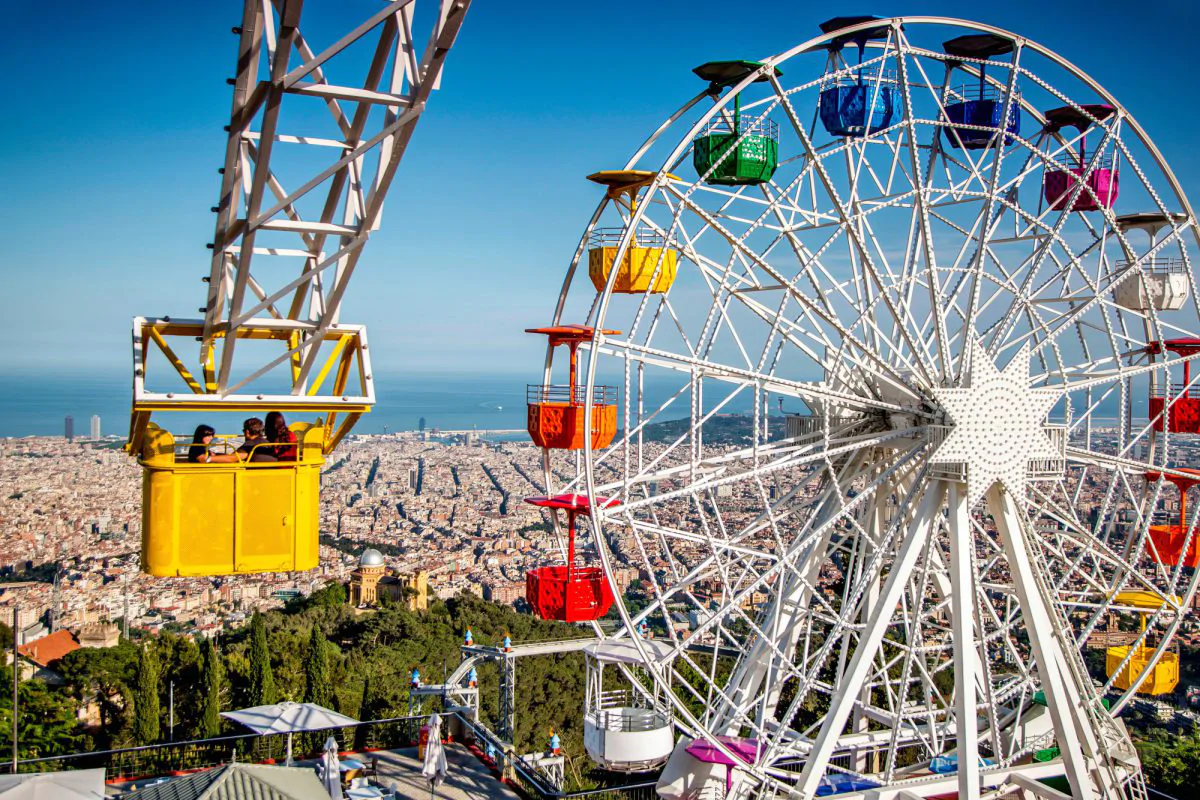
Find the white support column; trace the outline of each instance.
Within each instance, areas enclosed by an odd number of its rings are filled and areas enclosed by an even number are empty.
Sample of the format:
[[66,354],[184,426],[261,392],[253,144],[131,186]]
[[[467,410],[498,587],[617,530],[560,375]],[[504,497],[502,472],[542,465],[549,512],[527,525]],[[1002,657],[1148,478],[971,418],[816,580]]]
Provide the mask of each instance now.
[[930,530],[941,508],[944,486],[940,481],[927,484],[919,507],[907,530],[902,544],[890,571],[875,612],[864,627],[849,667],[844,675],[838,692],[832,697],[831,706],[816,738],[796,787],[799,797],[813,798],[853,708],[858,701],[864,680],[875,657],[912,572],[928,541]]
[[1078,720],[1077,715],[1086,713],[1078,703],[1078,693],[1071,693],[1063,679],[1064,671],[1059,669],[1059,663],[1065,657],[1055,636],[1049,606],[1041,592],[1027,546],[1024,529],[1004,489],[997,482],[987,491],[987,500],[1005,551],[1015,589],[1029,636],[1038,675],[1041,680],[1058,743],[1075,800],[1093,800],[1096,795],[1087,764],[1087,756],[1095,753],[1094,744],[1086,753],[1077,722],[1086,728],[1090,725],[1087,719]]
[[952,615],[952,634],[954,645],[955,693],[955,715],[957,724],[958,796],[961,800],[977,800],[980,796],[976,680],[980,666],[974,624],[975,596],[975,576],[972,561],[974,542],[965,485],[956,482],[949,485],[950,560]]

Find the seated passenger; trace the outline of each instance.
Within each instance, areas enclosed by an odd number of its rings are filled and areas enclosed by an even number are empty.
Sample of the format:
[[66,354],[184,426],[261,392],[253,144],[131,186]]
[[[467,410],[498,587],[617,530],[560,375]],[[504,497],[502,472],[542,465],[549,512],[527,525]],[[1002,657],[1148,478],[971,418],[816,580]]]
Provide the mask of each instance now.
[[210,448],[216,431],[210,426],[202,424],[196,427],[186,461],[193,463],[234,463],[240,460],[238,455],[234,453],[213,453]]
[[288,427],[283,414],[277,411],[268,412],[265,423],[266,435],[269,441],[278,445],[271,450],[278,461],[293,461],[297,460],[298,451],[296,435]]
[[247,460],[253,463],[260,462],[272,462],[277,461],[269,442],[264,435],[264,424],[261,419],[253,417],[245,420],[243,427],[245,442],[237,451],[237,456],[243,461]]

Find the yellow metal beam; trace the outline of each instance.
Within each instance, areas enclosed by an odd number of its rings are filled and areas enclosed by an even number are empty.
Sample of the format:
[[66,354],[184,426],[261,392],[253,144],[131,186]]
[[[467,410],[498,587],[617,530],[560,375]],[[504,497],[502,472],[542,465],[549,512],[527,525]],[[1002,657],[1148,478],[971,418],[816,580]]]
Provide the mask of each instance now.
[[332,452],[353,427],[361,415],[361,413],[349,413],[336,430],[327,440],[323,449],[323,453],[327,455]]
[[202,358],[206,392],[215,393],[218,387],[216,378],[214,346],[212,342],[204,343]]
[[[314,380],[313,384],[308,392],[309,396],[313,396],[317,395],[325,379],[344,348],[352,341],[354,337],[350,335],[343,335],[338,341],[324,364],[321,368]],[[342,368],[339,364],[338,378],[341,378]],[[335,389],[335,394],[340,395],[342,391]],[[299,354],[294,355],[294,361]]]
[[160,333],[152,326],[146,326],[151,338],[170,362],[192,391],[197,394],[202,394],[203,390],[199,383],[186,367],[181,359],[176,355]]
[[149,411],[142,411],[136,408],[131,412],[130,430],[126,450],[131,456],[140,457],[143,438],[151,416]]
[[293,384],[298,380],[301,367],[302,364],[298,348],[300,343],[299,331],[293,331],[288,338],[287,343],[289,350],[293,351],[290,360]]

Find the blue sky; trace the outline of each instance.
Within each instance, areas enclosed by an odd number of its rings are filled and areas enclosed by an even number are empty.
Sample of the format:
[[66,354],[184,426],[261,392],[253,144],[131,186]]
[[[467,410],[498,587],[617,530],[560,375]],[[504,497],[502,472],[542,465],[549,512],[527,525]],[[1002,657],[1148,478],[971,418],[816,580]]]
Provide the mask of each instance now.
[[[342,318],[369,325],[377,371],[535,372],[543,344],[520,330],[548,319],[574,244],[600,196],[583,175],[619,165],[650,130],[700,87],[690,68],[712,59],[765,57],[809,39],[826,17],[863,10],[793,2],[623,2],[588,3],[476,0],[391,193],[382,231],[371,239]],[[10,81],[8,124],[0,128],[0,209],[9,232],[0,260],[5,289],[0,300],[0,332],[10,344],[6,370],[127,370],[129,320],[134,314],[192,316],[202,301],[210,241],[229,104],[229,88],[240,2],[71,4],[65,13],[48,14],[46,6],[18,0],[6,11],[8,38],[0,63]],[[986,4],[927,2],[874,5],[870,13],[970,16],[1037,40],[1076,63],[1119,98],[1150,133],[1195,203],[1200,199],[1200,158],[1194,143],[1200,116],[1194,101],[1196,6],[1185,0],[1157,2],[1149,14],[1126,2],[1065,3],[1020,1]]]

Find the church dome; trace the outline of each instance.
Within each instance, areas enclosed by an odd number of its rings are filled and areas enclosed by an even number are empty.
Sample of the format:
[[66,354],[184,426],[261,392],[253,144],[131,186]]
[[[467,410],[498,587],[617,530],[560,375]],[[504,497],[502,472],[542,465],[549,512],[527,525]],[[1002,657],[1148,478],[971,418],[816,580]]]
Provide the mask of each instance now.
[[360,558],[360,567],[367,567],[380,566],[384,565],[384,559],[382,554],[377,550],[373,548],[368,548],[362,554]]

